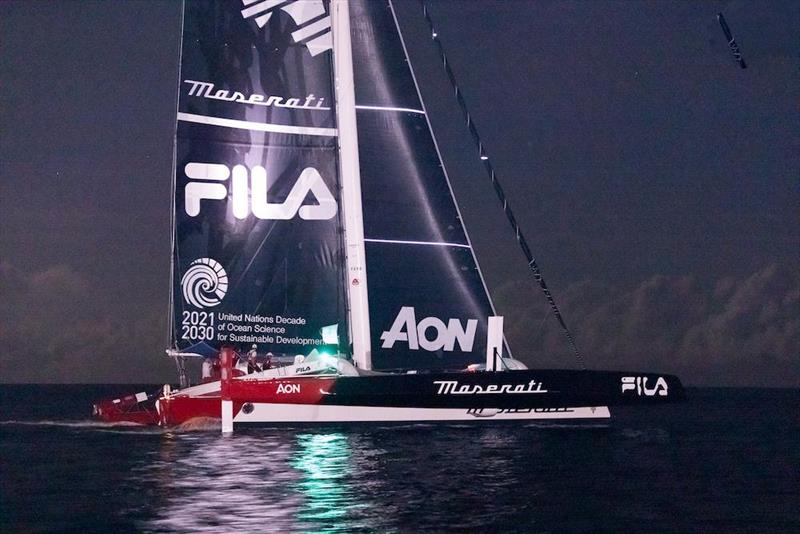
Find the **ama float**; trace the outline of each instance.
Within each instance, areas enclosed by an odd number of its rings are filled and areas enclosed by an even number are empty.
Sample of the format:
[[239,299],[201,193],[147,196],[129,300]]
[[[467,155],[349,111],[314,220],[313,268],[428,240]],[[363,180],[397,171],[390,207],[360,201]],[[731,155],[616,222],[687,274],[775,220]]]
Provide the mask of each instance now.
[[[391,0],[198,0],[185,3],[175,143],[170,354],[179,366],[180,387],[96,402],[94,415],[105,420],[174,425],[199,417],[221,417],[224,433],[239,424],[393,421],[473,421],[608,418],[610,405],[665,403],[684,397],[679,379],[661,373],[529,369],[511,356],[462,219],[434,137]],[[492,180],[527,260],[571,343],[572,339],[491,170]],[[192,357],[217,365],[218,372],[191,386],[186,369]],[[236,351],[252,347],[250,375],[238,370]],[[477,150],[485,166],[490,164],[480,144]]]

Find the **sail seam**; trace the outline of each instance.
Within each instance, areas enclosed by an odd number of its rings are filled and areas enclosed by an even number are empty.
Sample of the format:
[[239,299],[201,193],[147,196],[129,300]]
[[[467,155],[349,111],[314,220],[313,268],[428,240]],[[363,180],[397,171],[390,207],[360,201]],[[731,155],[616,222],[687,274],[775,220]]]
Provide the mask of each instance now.
[[472,249],[471,245],[466,244],[443,242],[432,242],[418,241],[398,240],[374,239],[364,238],[364,242],[368,242],[394,244],[424,245],[431,246],[455,247]]
[[308,135],[334,137],[338,135],[338,130],[334,128],[310,127],[295,126],[265,123],[260,123],[230,119],[179,112],[178,117],[179,121],[189,122],[238,129],[276,133],[282,133],[298,135]]
[[355,105],[356,109],[361,110],[393,111],[413,113],[425,115],[425,111],[417,109],[410,108],[394,107],[378,106],[368,105]]

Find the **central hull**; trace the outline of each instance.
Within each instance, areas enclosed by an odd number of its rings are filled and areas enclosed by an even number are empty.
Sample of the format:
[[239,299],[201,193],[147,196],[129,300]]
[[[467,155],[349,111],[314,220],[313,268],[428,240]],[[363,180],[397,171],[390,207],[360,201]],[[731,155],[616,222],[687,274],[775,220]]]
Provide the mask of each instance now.
[[367,422],[517,420],[587,419],[609,418],[609,405],[664,403],[681,399],[684,393],[680,382],[674,376],[592,371],[532,370],[494,373],[453,373],[363,376],[303,376],[278,379],[240,378],[230,379],[224,397],[219,383],[207,384],[162,397],[157,402],[160,424],[170,426],[184,423],[196,417],[221,417],[223,402],[230,402],[233,423],[262,423]]
[[247,413],[243,410],[236,414],[233,420],[235,424],[296,423],[342,423],[365,422],[437,422],[468,421],[539,420],[586,419],[605,419],[611,417],[608,407],[550,408],[508,409],[474,408],[470,409],[452,408],[422,408],[359,406],[338,406],[294,404],[252,403]]

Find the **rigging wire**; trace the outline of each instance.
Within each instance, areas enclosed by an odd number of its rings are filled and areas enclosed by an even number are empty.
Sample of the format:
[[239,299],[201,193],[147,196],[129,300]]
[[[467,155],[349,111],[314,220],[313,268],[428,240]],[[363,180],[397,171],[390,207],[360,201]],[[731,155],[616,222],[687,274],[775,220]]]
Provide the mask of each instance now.
[[573,337],[542,275],[539,267],[530,249],[506,197],[503,189],[498,180],[493,166],[486,152],[481,138],[469,111],[462,92],[457,84],[454,73],[449,63],[441,41],[432,19],[425,0],[419,0],[422,7],[424,17],[428,25],[431,37],[436,45],[442,65],[449,80],[459,107],[473,141],[477,148],[480,159],[491,181],[497,196],[503,207],[504,212],[515,234],[516,239],[528,261],[528,266],[544,294],[553,312],[566,336],[576,358],[582,369],[586,371],[586,365]]

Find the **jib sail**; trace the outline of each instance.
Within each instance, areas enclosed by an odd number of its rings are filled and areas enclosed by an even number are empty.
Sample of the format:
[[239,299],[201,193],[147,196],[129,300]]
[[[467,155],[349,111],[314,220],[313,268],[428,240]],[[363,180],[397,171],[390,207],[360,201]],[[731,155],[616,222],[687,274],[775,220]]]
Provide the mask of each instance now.
[[343,289],[336,130],[331,59],[332,37],[328,3],[317,0],[276,2],[259,0],[217,1],[195,0],[185,3],[177,121],[174,190],[172,301],[172,343],[179,351],[200,342],[243,348],[255,343],[262,352],[305,354],[322,342],[321,327],[339,323],[339,333],[346,332]]
[[434,140],[410,65],[391,3],[384,0],[351,0],[350,4],[367,271],[373,369],[440,369],[455,368],[485,360],[487,318],[494,313]]

